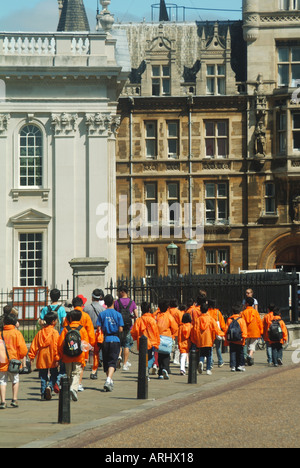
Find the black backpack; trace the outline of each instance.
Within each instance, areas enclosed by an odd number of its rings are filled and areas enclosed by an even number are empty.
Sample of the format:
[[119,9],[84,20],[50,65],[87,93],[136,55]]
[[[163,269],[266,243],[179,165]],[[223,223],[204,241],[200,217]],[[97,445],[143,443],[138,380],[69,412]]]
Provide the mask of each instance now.
[[131,299],[127,307],[124,307],[120,299],[117,301],[119,306],[119,311],[121,314],[123,318],[124,324],[124,330],[128,330],[131,328],[132,324],[132,319],[130,311],[131,304],[134,302]]
[[69,357],[77,357],[81,355],[82,354],[81,343],[81,338],[80,331],[82,328],[82,326],[80,326],[75,329],[73,329],[69,326],[66,327],[68,331],[65,337],[63,349],[63,353]]
[[240,318],[236,319],[232,319],[232,322],[231,322],[227,331],[227,341],[230,342],[241,342],[242,340],[242,331],[239,322]]
[[282,340],[283,336],[283,332],[279,320],[273,320],[269,328],[268,333],[268,334],[270,341],[275,342],[279,342]]

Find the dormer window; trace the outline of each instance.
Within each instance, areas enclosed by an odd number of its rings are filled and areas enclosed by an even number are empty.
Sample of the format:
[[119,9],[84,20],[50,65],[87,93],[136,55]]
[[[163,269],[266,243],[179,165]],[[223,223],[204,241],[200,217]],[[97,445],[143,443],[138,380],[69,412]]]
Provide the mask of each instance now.
[[169,96],[171,93],[171,74],[169,65],[152,65],[152,96]]
[[207,85],[207,94],[212,95],[225,95],[225,66],[223,65],[207,65],[207,77],[206,81]]

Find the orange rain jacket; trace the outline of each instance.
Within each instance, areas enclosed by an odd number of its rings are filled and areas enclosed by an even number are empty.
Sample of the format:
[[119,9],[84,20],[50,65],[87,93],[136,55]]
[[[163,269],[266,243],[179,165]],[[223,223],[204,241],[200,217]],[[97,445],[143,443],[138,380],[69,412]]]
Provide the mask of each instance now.
[[160,335],[174,337],[176,334],[178,330],[178,326],[175,320],[168,310],[167,311],[163,313],[159,311],[156,315],[156,319],[158,327],[159,333]]
[[[283,337],[280,342],[282,344],[283,344],[288,341],[288,333],[287,328],[284,321],[282,320],[280,316],[274,316],[273,314],[273,317],[269,324],[267,331],[267,334],[269,329],[269,328],[272,322],[272,320],[278,320],[280,323],[281,328],[283,333]],[[268,337],[269,344],[275,343],[277,342],[270,341]]]
[[148,349],[154,348],[158,349],[160,342],[160,336],[157,324],[155,319],[151,313],[145,313],[139,318],[135,321],[131,333],[133,340],[137,341],[137,348],[139,351],[139,341],[142,334],[148,338]]
[[[62,330],[62,331],[58,341],[58,351],[61,358],[64,363],[78,362],[82,364],[82,367],[85,367],[86,359],[86,354],[88,355],[89,354],[83,351],[79,356],[75,357],[71,357],[67,356],[63,353],[64,343],[65,338],[68,331],[66,327]],[[89,339],[88,334],[86,330],[81,323],[82,322],[75,321],[70,324],[69,323],[70,328],[77,328],[82,325],[81,331],[80,329],[81,340],[86,342],[89,343]]]
[[218,322],[219,322],[221,330],[224,331],[226,330],[226,326],[224,318],[222,314],[219,309],[215,308],[211,308],[209,309],[208,310],[208,314]]
[[[248,335],[247,326],[246,322],[245,321],[241,316],[241,314],[235,314],[228,318],[226,326],[226,335],[230,325],[233,320],[237,320],[239,317],[239,324],[241,328],[242,334],[242,341],[240,342],[230,342],[232,343],[244,346]],[[226,339],[225,342],[225,346],[229,346],[230,344]]]
[[273,311],[265,315],[263,319],[263,337],[265,342],[269,342],[268,330],[273,319],[274,315]]
[[[82,313],[82,317],[80,321],[80,325],[86,329],[88,336],[88,341],[92,347],[94,347],[96,342],[95,330],[93,324],[93,323],[88,313],[84,312],[82,308],[80,307],[76,307],[75,310],[80,310]],[[68,326],[68,322],[67,317],[64,321],[64,327]]]
[[31,360],[34,360],[37,355],[36,369],[46,369],[55,368],[60,359],[57,346],[59,337],[59,333],[54,327],[53,325],[48,325],[41,329],[36,335],[31,345],[28,355]]
[[250,306],[249,306],[243,311],[242,311],[241,315],[244,319],[247,325],[247,330],[248,334],[247,338],[257,339],[260,338],[263,333],[263,324],[259,314],[257,310]]
[[191,342],[190,338],[191,334],[192,324],[190,323],[183,323],[179,326],[178,335],[178,343],[180,354],[189,353]]
[[[4,337],[6,348],[10,359],[22,360],[27,354],[28,350],[25,341],[21,332],[16,329],[14,325],[5,325],[3,330],[0,335],[0,340],[2,341],[2,337]],[[1,342],[1,349],[0,372],[7,372],[9,363],[6,354],[4,345]]]
[[195,344],[197,348],[208,347],[212,347],[214,343],[216,336],[224,337],[225,333],[219,328],[216,321],[207,313],[201,315],[195,322],[192,327],[191,334],[191,341]]

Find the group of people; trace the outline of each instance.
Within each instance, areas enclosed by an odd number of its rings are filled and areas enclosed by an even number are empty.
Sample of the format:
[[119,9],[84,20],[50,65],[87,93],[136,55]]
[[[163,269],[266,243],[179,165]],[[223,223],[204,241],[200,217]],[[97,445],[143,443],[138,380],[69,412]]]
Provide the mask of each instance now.
[[18,407],[19,373],[12,370],[12,361],[19,363],[27,356],[33,363],[35,359],[41,384],[41,398],[49,401],[52,397],[52,392],[59,393],[61,376],[67,375],[70,383],[70,398],[74,401],[78,401],[78,392],[82,390],[82,382],[83,372],[92,350],[93,364],[90,379],[97,379],[98,368],[101,364],[106,375],[104,389],[107,393],[114,389],[113,375],[123,362],[123,370],[128,371],[131,365],[128,360],[133,341],[137,341],[138,351],[141,336],[147,336],[148,354],[148,376],[157,374],[159,379],[169,380],[171,355],[173,355],[173,363],[180,365],[180,374],[185,376],[191,349],[198,351],[199,358],[198,371],[202,375],[206,363],[206,373],[211,376],[213,365],[213,348],[215,344],[219,367],[223,367],[222,344],[230,347],[230,368],[232,372],[245,371],[245,364],[253,365],[257,341],[262,335],[267,345],[267,356],[269,365],[277,366],[282,364],[282,346],[288,339],[288,333],[279,311],[274,304],[270,304],[268,312],[262,320],[259,314],[257,301],[253,297],[253,290],[247,290],[243,304],[236,304],[226,322],[214,300],[208,298],[205,291],[200,291],[196,301],[191,299],[187,305],[178,305],[177,300],[159,300],[157,309],[153,311],[150,303],[144,302],[140,305],[141,313],[139,318],[137,305],[129,296],[125,285],[118,290],[118,301],[109,294],[104,297],[103,291],[97,289],[93,290],[91,303],[86,305],[87,299],[81,295],[75,297],[69,307],[69,311],[59,303],[60,291],[55,289],[50,292],[51,304],[41,310],[39,321],[40,329],[34,338],[28,351],[24,338],[18,329],[17,311],[12,306],[6,306],[3,312],[0,336],[0,409],[6,409],[6,388],[9,378],[12,383],[13,393],[11,406]]

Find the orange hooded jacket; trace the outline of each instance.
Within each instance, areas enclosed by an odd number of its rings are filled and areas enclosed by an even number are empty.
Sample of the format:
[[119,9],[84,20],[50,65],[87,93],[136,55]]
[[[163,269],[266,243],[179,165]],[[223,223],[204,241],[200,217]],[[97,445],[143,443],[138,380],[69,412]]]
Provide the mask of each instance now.
[[192,324],[190,323],[183,323],[179,326],[178,335],[178,343],[180,354],[189,353],[191,342],[190,338],[191,334]]
[[[3,330],[0,335],[0,339],[2,342],[2,337],[4,338],[7,351],[10,359],[22,360],[27,354],[28,350],[25,341],[21,332],[16,329],[14,325],[5,325]],[[7,372],[9,363],[7,357],[3,343],[1,343],[1,353],[0,372]]]
[[248,335],[247,338],[258,339],[263,333],[263,324],[259,314],[257,310],[250,306],[248,306],[241,314],[241,315],[244,319],[247,325],[247,331]]
[[176,334],[178,330],[178,326],[175,320],[168,310],[167,311],[163,313],[159,311],[156,315],[156,319],[158,327],[159,333],[160,335],[174,337]]
[[55,368],[60,359],[57,346],[59,337],[59,334],[52,324],[41,329],[37,334],[31,344],[30,349],[28,355],[31,360],[34,360],[37,355],[36,369],[46,369]]
[[191,341],[195,344],[197,348],[212,347],[216,337],[217,336],[225,337],[225,333],[219,328],[216,321],[207,313],[200,316],[194,323],[192,327],[191,336]]
[[265,342],[269,342],[269,338],[268,333],[269,328],[274,316],[274,315],[273,311],[265,315],[263,319],[263,337]]
[[[81,363],[82,367],[85,367],[86,359],[86,355],[87,353],[83,351],[79,356],[75,357],[70,357],[64,354],[63,350],[64,346],[64,342],[66,335],[68,331],[66,327],[62,331],[58,341],[58,351],[61,358],[64,363],[68,363],[75,362]],[[86,330],[82,325],[81,322],[80,322],[75,321],[70,324],[70,328],[79,328],[77,327],[82,326],[81,331],[80,329],[81,340],[86,342],[89,343],[89,339],[88,334]]]
[[[86,329],[88,336],[88,340],[87,340],[92,347],[94,347],[96,342],[96,338],[95,331],[92,320],[88,314],[89,313],[84,312],[82,308],[80,307],[75,307],[75,310],[80,310],[82,313],[82,317],[80,321],[80,325]],[[64,321],[64,327],[68,326],[68,322],[67,317]]]
[[[227,334],[228,329],[232,321],[235,320],[239,319],[239,324],[241,328],[242,334],[242,341],[240,342],[232,342],[232,343],[244,346],[248,335],[247,329],[247,325],[245,321],[241,316],[241,314],[235,314],[228,318],[226,325],[226,331],[225,333]],[[225,346],[229,346],[230,344],[226,339],[225,342]]]
[[[284,321],[281,318],[281,316],[275,316],[277,315],[273,316],[270,322],[267,331],[267,335],[270,326],[273,320],[279,321],[283,333],[283,337],[280,342],[282,344],[283,344],[288,341],[288,333],[287,328]],[[270,341],[269,336],[268,338],[269,344],[275,343],[277,342],[274,342]]]
[[216,322],[219,322],[221,330],[224,331],[226,330],[226,326],[224,318],[222,314],[219,309],[215,308],[210,308],[209,310],[208,308],[208,313],[211,317],[215,319]]
[[133,340],[137,341],[137,348],[139,351],[139,341],[142,334],[148,338],[148,349],[154,348],[158,349],[160,342],[160,336],[158,328],[156,321],[151,313],[145,313],[139,318],[135,321],[131,333]]

